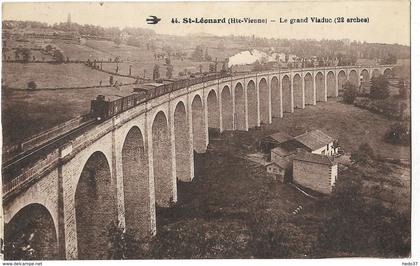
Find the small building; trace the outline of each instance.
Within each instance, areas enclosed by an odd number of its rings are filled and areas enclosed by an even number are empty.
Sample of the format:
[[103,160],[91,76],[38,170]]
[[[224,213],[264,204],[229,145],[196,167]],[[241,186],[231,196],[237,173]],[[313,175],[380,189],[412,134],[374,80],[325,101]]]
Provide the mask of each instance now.
[[321,193],[327,194],[331,193],[336,181],[338,173],[338,168],[337,164],[328,156],[320,154],[311,153],[302,151],[295,156],[293,160],[293,182],[294,182],[302,186]]
[[288,149],[287,145],[286,147],[277,147],[272,149],[270,155],[270,160],[273,162],[278,162],[286,159],[295,154],[296,154],[297,149]]
[[284,183],[285,169],[278,164],[274,162],[272,162],[266,165],[266,170],[268,175],[273,177],[274,180],[279,180]]
[[300,135],[295,137],[295,141],[303,145],[304,149],[312,153],[316,154],[332,156],[338,153],[338,142],[331,137],[319,130],[313,130]]
[[260,148],[261,151],[265,153],[269,153],[272,149],[279,146],[284,143],[288,141],[293,140],[293,137],[283,132],[277,132],[277,133],[267,136],[262,139],[259,144]]

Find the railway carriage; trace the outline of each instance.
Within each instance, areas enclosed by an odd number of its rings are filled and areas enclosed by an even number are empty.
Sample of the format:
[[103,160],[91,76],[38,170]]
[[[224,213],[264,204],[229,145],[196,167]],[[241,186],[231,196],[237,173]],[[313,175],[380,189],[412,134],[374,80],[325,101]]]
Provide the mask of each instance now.
[[232,76],[227,72],[222,73],[206,74],[208,73],[200,74],[193,78],[189,78],[177,80],[172,79],[168,80],[159,80],[159,83],[151,83],[141,84],[133,90],[131,95],[123,97],[116,96],[106,97],[103,95],[98,95],[95,99],[91,101],[91,105],[90,116],[94,118],[99,122],[110,118],[118,114],[136,106],[144,102],[158,97],[165,94],[187,87],[197,84],[225,77]]

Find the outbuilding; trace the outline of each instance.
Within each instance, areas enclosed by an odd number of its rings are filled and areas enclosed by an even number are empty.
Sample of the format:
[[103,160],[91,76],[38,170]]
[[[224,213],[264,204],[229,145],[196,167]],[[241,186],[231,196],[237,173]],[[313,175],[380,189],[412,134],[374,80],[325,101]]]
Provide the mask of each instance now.
[[277,133],[264,137],[260,142],[260,150],[265,153],[269,153],[272,149],[279,146],[284,143],[288,141],[293,140],[293,137],[283,132],[277,132]]
[[284,182],[285,170],[283,167],[276,163],[275,162],[271,162],[266,165],[266,170],[268,175],[270,176],[275,180],[279,180],[282,182]]
[[331,193],[336,181],[338,173],[338,168],[337,164],[330,157],[325,155],[306,152],[302,151],[295,156],[293,160],[293,182],[294,182],[302,186],[321,193],[327,194]]

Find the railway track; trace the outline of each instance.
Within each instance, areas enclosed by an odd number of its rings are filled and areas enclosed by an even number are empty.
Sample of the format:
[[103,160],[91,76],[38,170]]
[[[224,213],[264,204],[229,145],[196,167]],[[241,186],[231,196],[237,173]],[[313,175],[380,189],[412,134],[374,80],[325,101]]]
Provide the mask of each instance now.
[[8,160],[2,164],[2,169],[3,173],[9,171],[7,170],[16,169],[20,166],[26,165],[24,164],[28,162],[28,160],[33,161],[48,153],[50,151],[59,147],[70,139],[80,134],[85,130],[96,123],[96,119],[92,119],[85,122],[79,126],[64,133],[34,148],[27,151],[21,153]]

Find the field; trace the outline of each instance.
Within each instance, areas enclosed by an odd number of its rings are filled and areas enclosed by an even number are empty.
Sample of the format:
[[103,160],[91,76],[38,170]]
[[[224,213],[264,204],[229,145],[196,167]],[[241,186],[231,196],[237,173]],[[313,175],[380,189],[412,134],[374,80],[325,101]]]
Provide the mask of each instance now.
[[[109,74],[92,70],[81,64],[52,64],[30,63],[26,64],[16,63],[3,63],[3,85],[14,88],[27,88],[28,81],[35,81],[39,88],[74,87],[92,86],[99,85],[100,80],[103,84],[107,83],[109,78]],[[85,44],[71,44],[61,41],[55,41],[51,44],[58,47],[70,60],[100,60],[107,61],[119,57],[122,62],[118,64],[118,74],[129,75],[129,66],[132,65],[132,75],[141,77],[145,76],[150,79],[153,77],[153,69],[156,64],[160,66],[160,78],[167,77],[167,67],[163,59],[154,59],[154,52],[146,49],[122,44],[118,46],[113,42],[107,41],[87,40]],[[186,58],[181,60],[172,56],[171,61],[173,68],[172,77],[178,76],[180,72],[196,73],[200,71],[200,64],[203,72],[209,71],[209,66],[210,62],[199,62]],[[218,58],[219,61],[240,51],[239,47],[222,50],[210,47],[209,52],[213,59]],[[103,69],[107,71],[116,72],[117,63],[103,63]],[[51,60],[50,56],[42,56],[39,51],[32,50],[32,54],[39,60],[43,57],[47,60]],[[187,53],[187,57],[192,53],[193,47],[182,47]],[[122,82],[129,82],[134,79],[118,77],[117,79]],[[13,51],[6,53],[6,58],[14,59]]]
[[63,42],[55,42],[57,43],[53,43],[60,48],[66,56],[68,56],[70,60],[80,60],[85,61],[88,59],[92,60],[92,61],[96,59],[99,60],[108,60],[108,58],[112,56],[107,52],[102,51],[89,47],[85,45],[75,44],[71,44]]
[[55,91],[43,90],[38,91],[16,90],[2,90],[2,115],[3,137],[3,145],[6,146],[18,143],[23,140],[79,115],[87,114],[90,109],[90,100],[94,99],[99,94],[124,96],[132,92],[134,86],[124,86],[119,90],[115,88],[99,88]]
[[[102,81],[102,85],[108,84],[110,75],[106,73],[94,70],[82,64],[59,64],[59,65],[43,63],[32,63],[28,64],[14,63],[7,63],[3,63],[3,85],[13,88],[26,89],[28,81],[35,81],[38,88],[65,88],[74,87],[99,86],[99,82]],[[124,83],[134,82],[135,80],[131,78],[117,77],[113,80],[117,80]]]

